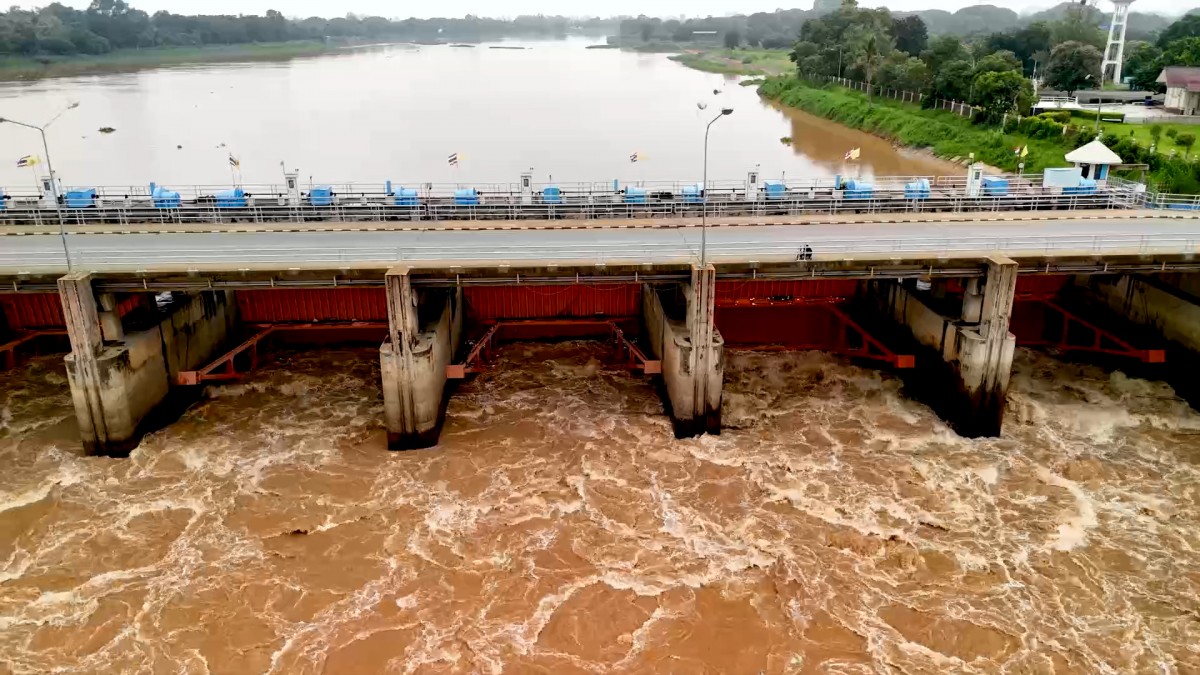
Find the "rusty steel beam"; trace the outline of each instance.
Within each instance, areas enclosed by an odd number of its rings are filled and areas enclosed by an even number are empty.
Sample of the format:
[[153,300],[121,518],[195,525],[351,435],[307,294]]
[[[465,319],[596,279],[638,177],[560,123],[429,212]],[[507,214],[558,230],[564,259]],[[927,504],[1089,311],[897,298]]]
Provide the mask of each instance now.
[[[1165,349],[1139,349],[1113,333],[1071,312],[1049,298],[1033,295],[1017,299],[1026,302],[1036,302],[1060,316],[1062,320],[1061,334],[1058,340],[1049,340],[1044,338],[1022,339],[1018,336],[1019,341],[1022,345],[1051,347],[1063,351],[1076,351],[1111,355],[1136,359],[1144,363],[1154,364],[1165,363],[1166,359]],[[1083,344],[1070,342],[1072,325],[1082,327],[1089,332],[1090,341]]]
[[482,372],[483,368],[482,364],[497,340],[503,339],[505,329],[528,328],[591,328],[601,333],[608,332],[615,346],[625,359],[627,367],[633,370],[640,370],[645,374],[660,374],[662,370],[661,362],[648,358],[642,350],[628,338],[616,320],[590,319],[534,319],[530,320],[506,320],[496,321],[476,343],[461,363],[448,365],[446,369],[447,378],[461,380],[470,374]]
[[[837,345],[830,351],[854,358],[867,359],[885,362],[897,369],[911,369],[916,367],[915,355],[901,354],[895,353],[856,322],[840,308],[835,305],[826,305],[827,309],[842,322],[842,329],[839,333],[839,340]],[[861,341],[861,346],[853,346],[848,343],[847,338],[849,333],[857,334]]]
[[447,379],[465,379],[468,373],[480,372],[482,368],[480,364],[484,353],[490,351],[491,345],[501,327],[501,323],[495,323],[475,345],[461,364],[451,364],[447,366]]
[[0,345],[0,370],[10,370],[16,368],[18,364],[18,350],[22,347],[45,337],[62,337],[67,335],[67,331],[63,329],[42,330],[21,332],[13,339]]
[[[256,331],[251,337],[211,362],[202,369],[194,371],[181,371],[176,378],[176,384],[184,386],[194,386],[209,382],[220,382],[235,381],[257,368],[259,361],[258,345],[273,334],[308,332],[362,330],[386,330],[387,324],[380,322],[344,322],[339,323],[265,324],[250,324],[248,327]],[[250,361],[249,367],[240,371],[235,359],[242,354],[248,354]]]

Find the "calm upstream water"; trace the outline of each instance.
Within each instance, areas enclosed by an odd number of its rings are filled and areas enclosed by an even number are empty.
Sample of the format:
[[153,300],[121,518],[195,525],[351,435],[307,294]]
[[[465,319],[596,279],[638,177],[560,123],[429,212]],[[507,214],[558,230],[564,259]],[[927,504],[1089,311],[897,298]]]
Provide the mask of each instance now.
[[284,353],[241,385],[216,387],[178,423],[149,437],[127,461],[79,456],[60,358],[40,359],[0,379],[0,673],[370,674],[843,673],[1183,674],[1200,672],[1200,418],[1164,386],[1020,352],[1003,439],[968,441],[954,435],[929,410],[901,396],[899,381],[819,353],[730,354],[723,436],[677,442],[651,385],[605,365],[607,346],[579,342],[504,346],[493,368],[462,387],[452,400],[442,446],[429,452],[388,453],[382,431],[377,350]]
[[[391,46],[286,62],[188,67],[0,85],[0,115],[35,124],[45,123],[73,101],[81,105],[56,121],[48,131],[56,170],[68,185],[140,185],[153,180],[166,185],[227,184],[232,180],[228,159],[231,153],[242,162],[241,177],[247,183],[281,183],[280,161],[318,182],[516,182],[520,173],[532,168],[538,181],[701,181],[704,127],[723,105],[735,108],[734,115],[714,126],[710,146],[710,178],[740,181],[758,165],[766,177],[826,175],[860,170],[863,176],[957,174],[958,169],[921,155],[899,153],[883,140],[798,113],[779,111],[730,78],[689,70],[661,56],[586,49],[588,40],[505,44],[523,49]],[[0,187],[30,189],[36,182],[28,169],[15,168],[17,157],[43,153],[37,132],[0,124]],[[861,168],[843,166],[845,152],[862,147]],[[453,152],[463,159],[455,169],[446,160]],[[792,148],[780,142],[783,137],[794,138]]]

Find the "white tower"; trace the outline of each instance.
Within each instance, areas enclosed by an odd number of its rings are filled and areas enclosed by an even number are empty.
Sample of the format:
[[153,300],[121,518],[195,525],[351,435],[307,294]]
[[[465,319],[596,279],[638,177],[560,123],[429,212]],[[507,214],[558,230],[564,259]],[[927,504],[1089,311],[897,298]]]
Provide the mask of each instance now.
[[1130,6],[1134,0],[1112,0],[1114,9],[1109,28],[1109,36],[1102,66],[1102,80],[1120,83],[1122,79],[1122,72],[1128,15]]

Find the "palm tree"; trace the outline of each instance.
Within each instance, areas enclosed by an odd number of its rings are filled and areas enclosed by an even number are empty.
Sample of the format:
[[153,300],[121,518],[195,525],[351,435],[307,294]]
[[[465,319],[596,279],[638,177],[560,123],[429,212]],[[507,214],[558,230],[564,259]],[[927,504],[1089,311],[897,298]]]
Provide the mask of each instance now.
[[879,47],[877,35],[872,33],[867,39],[859,56],[857,65],[863,72],[866,78],[868,98],[870,100],[873,93],[873,82],[884,61],[884,55]]

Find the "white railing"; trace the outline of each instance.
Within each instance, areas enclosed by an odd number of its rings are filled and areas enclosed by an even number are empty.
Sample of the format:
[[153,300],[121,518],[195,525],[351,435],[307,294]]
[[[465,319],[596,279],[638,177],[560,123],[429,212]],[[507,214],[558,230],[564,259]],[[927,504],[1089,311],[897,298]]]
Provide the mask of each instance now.
[[478,205],[462,205],[451,199],[428,200],[412,206],[398,206],[381,200],[340,198],[329,206],[297,206],[254,200],[245,208],[221,208],[211,205],[159,210],[149,204],[111,205],[82,209],[25,208],[19,205],[0,211],[0,225],[58,226],[115,225],[161,226],[278,223],[344,223],[397,221],[420,222],[433,227],[442,222],[496,220],[520,221],[545,220],[671,219],[708,217],[712,219],[773,216],[967,213],[1037,211],[1068,211],[1139,208],[1144,207],[1181,209],[1196,203],[1196,197],[1174,198],[1158,195],[1152,204],[1145,195],[1122,188],[1101,189],[1093,193],[1069,194],[1014,182],[1006,195],[968,197],[959,190],[934,186],[927,197],[914,197],[899,186],[878,185],[869,192],[834,191],[832,187],[789,189],[784,200],[763,197],[747,202],[742,192],[711,189],[706,201],[700,198],[660,200],[651,195],[642,203],[627,203],[621,195],[564,194],[556,201],[534,196],[527,205],[518,197],[483,197]]

